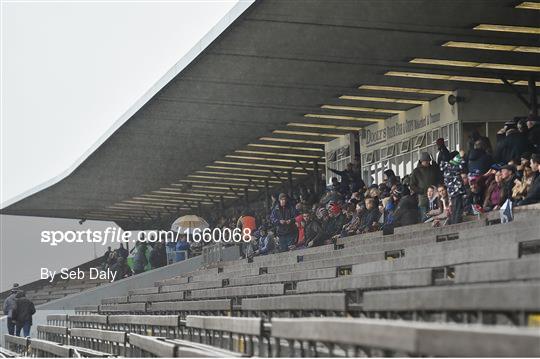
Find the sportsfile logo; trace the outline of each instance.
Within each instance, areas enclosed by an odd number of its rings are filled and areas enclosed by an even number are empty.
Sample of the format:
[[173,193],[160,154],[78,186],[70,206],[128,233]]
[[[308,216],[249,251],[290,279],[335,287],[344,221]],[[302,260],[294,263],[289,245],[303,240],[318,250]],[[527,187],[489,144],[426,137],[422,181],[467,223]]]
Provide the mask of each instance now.
[[241,229],[219,228],[210,229],[210,228],[203,229],[195,228],[177,232],[161,230],[138,232],[135,237],[132,232],[126,232],[114,227],[109,227],[104,230],[94,231],[89,229],[82,231],[50,231],[46,230],[41,232],[41,243],[47,243],[52,246],[56,246],[62,243],[97,243],[103,245],[115,243],[128,243],[133,240],[146,243],[160,242],[165,243],[184,241],[198,243],[202,242],[206,243],[215,242],[233,243],[248,242],[251,240],[251,230],[248,228]]

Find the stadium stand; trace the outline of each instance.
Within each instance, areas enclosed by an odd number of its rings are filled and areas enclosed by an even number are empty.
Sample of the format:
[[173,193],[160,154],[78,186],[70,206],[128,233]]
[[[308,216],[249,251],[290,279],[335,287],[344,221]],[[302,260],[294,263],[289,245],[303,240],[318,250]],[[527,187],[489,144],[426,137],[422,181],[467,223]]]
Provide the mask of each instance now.
[[486,215],[476,221],[438,228],[419,226],[395,235],[370,234],[367,238],[355,236],[338,240],[335,244],[247,259],[223,262],[212,268],[205,267],[156,282],[154,287],[131,289],[121,296],[105,298],[95,305],[76,308],[76,315],[49,314],[46,325],[37,325],[38,339],[5,336],[6,352],[22,354],[27,353],[55,356],[179,356],[182,352],[207,356],[376,356],[382,355],[445,356],[540,356],[540,333],[534,326],[540,314],[540,226],[537,220],[540,208],[529,206],[516,211],[514,222],[495,225]]

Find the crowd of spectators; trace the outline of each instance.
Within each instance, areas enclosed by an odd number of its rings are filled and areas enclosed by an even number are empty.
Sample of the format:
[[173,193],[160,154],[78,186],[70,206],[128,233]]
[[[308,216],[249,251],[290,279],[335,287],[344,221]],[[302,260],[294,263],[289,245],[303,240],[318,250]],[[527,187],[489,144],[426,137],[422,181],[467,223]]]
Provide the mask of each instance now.
[[[400,178],[390,169],[384,171],[382,183],[366,186],[360,175],[360,169],[356,162],[349,164],[344,171],[329,169],[340,177],[331,178],[331,184],[321,196],[302,188],[293,196],[283,193],[273,197],[269,218],[246,212],[242,217],[252,217],[251,223],[257,223],[252,242],[244,247],[243,251],[247,257],[332,243],[337,238],[382,230],[384,234],[393,233],[393,228],[425,222],[438,226],[463,222],[465,216],[476,216],[481,213],[540,202],[540,177],[539,173],[540,151],[540,122],[533,116],[525,119],[517,119],[507,122],[497,134],[497,140],[494,150],[488,138],[473,132],[469,138],[468,151],[451,151],[446,147],[444,139],[436,139],[437,153],[434,159],[427,151],[420,154],[419,161],[410,175]],[[228,222],[224,219],[222,225],[242,226],[234,219]]]
[[[102,258],[102,269],[108,269],[116,274],[115,281],[128,277],[134,274],[138,274],[148,270],[155,269],[167,265],[166,244],[158,241],[151,240],[144,242],[144,236],[142,241],[136,241],[134,246],[129,252],[121,242],[118,249],[113,250],[109,246]],[[133,254],[129,259],[129,254]]]
[[[252,235],[252,242],[241,246],[242,254],[247,257],[322,245],[333,242],[338,238],[382,230],[384,234],[390,234],[397,227],[426,222],[436,226],[459,223],[466,217],[503,208],[540,202],[540,177],[539,173],[540,147],[540,122],[533,118],[509,120],[497,134],[497,142],[493,148],[488,138],[475,131],[470,135],[466,152],[447,149],[443,138],[436,140],[437,152],[434,159],[428,152],[420,153],[419,160],[411,174],[400,178],[390,169],[385,170],[380,183],[367,186],[361,176],[361,170],[358,157],[343,170],[329,169],[338,176],[331,178],[331,184],[321,193],[317,193],[312,187],[301,184],[293,191],[271,195],[270,209],[263,206],[252,206],[248,209],[232,209],[227,215],[215,213],[208,221],[211,228],[250,228]],[[188,243],[183,239],[177,243],[137,244],[131,268],[125,264],[124,256],[114,252],[107,259],[107,266],[119,272],[119,278],[168,264],[164,246],[175,246],[167,249],[184,257],[172,260],[177,261],[200,253],[200,244]]]

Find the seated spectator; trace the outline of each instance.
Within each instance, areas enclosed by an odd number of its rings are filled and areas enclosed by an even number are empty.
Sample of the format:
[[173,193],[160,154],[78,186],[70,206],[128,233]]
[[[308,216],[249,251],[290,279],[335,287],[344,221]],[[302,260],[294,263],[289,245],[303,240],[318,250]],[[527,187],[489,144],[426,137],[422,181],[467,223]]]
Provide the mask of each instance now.
[[473,205],[476,208],[482,208],[484,203],[484,189],[481,187],[477,178],[474,178],[469,180],[470,186],[470,194],[468,199],[469,201],[468,205],[469,204],[472,209]]
[[512,201],[512,191],[516,177],[516,167],[512,165],[506,165],[501,168],[502,188],[500,199],[497,206],[493,209],[500,209],[503,204],[508,200]]
[[362,192],[353,192],[351,195],[351,197],[348,202],[349,203],[355,205],[358,203],[362,202],[364,201],[364,197]]
[[357,203],[355,207],[355,210],[349,222],[344,225],[341,233],[341,237],[344,237],[352,235],[359,233],[358,231],[360,227],[361,219],[363,212],[366,208],[359,203]]
[[497,171],[494,176],[494,180],[490,183],[487,189],[484,198],[483,210],[487,212],[497,208],[501,199],[502,195],[502,176],[501,171]]
[[346,222],[346,217],[341,210],[341,206],[337,203],[331,203],[328,210],[329,216],[326,229],[328,236],[331,237],[340,234]]
[[531,167],[525,166],[521,166],[522,172],[522,178],[520,179],[516,178],[514,181],[514,186],[512,190],[512,199],[515,201],[519,201],[523,200],[526,196],[534,178],[534,174]]
[[380,211],[376,204],[376,200],[373,198],[365,198],[365,210],[362,215],[360,219],[360,225],[357,233],[363,233],[375,231],[379,230],[380,227],[378,222],[381,215]]
[[110,270],[114,273],[116,273],[114,281],[117,281],[130,276],[133,274],[131,268],[127,265],[126,260],[127,259],[123,257],[119,257],[116,263],[112,266]]
[[434,226],[438,226],[442,224],[446,224],[448,219],[450,216],[450,208],[451,204],[447,189],[445,185],[438,185],[437,192],[439,204],[439,213],[434,213],[434,215],[429,218],[426,222],[433,222]]
[[528,188],[527,194],[524,199],[518,202],[518,205],[526,205],[540,202],[540,154],[532,154],[530,163],[534,178],[533,177],[529,190]]
[[429,219],[436,216],[440,215],[442,212],[442,207],[441,202],[438,196],[437,190],[435,186],[430,186],[427,191],[427,195],[428,203],[427,212],[425,216],[422,220],[424,222]]
[[306,208],[303,212],[303,218],[305,225],[305,245],[308,247],[314,247],[322,245],[326,242],[328,238],[320,222],[312,215],[310,211]]
[[260,235],[258,240],[258,244],[259,244],[258,248],[255,252],[254,255],[266,255],[274,252],[275,246],[275,242],[274,238],[273,233],[269,231],[264,227],[262,227],[259,231]]
[[401,199],[397,208],[394,214],[394,227],[398,227],[410,225],[419,223],[420,217],[420,213],[418,203],[418,196],[414,193],[412,194],[404,195]]
[[394,214],[399,204],[401,197],[401,186],[394,185],[392,189],[389,197],[383,200],[383,214],[384,218],[383,223],[383,233],[386,234],[392,233],[393,229],[394,219]]

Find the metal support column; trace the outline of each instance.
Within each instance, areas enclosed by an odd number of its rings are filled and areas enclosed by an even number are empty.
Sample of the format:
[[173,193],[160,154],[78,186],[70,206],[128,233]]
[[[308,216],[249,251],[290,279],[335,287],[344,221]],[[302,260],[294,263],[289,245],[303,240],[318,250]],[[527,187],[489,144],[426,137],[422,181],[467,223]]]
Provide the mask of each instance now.
[[316,160],[314,160],[314,174],[313,172],[314,180],[314,191],[316,195],[319,195],[320,191],[319,174],[319,168],[318,161]]
[[536,86],[535,76],[531,75],[528,82],[529,98],[530,110],[530,114],[531,114],[536,117],[538,116],[538,104]]
[[269,183],[267,179],[265,181],[265,214],[267,218],[269,216],[270,206],[270,198]]
[[287,172],[288,176],[289,192],[289,197],[292,198],[293,196],[293,184],[292,171],[290,168]]

